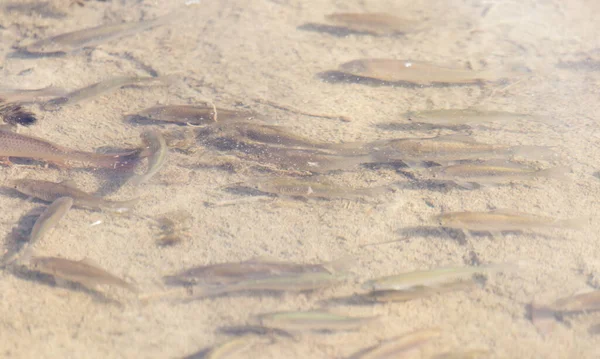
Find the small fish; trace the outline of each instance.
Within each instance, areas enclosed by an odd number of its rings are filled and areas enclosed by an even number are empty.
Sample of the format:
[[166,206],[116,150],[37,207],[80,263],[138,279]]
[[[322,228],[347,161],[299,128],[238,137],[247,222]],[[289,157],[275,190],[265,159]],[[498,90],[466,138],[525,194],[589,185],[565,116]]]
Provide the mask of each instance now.
[[37,198],[51,203],[61,197],[69,197],[73,199],[73,205],[91,209],[101,209],[105,208],[112,209],[119,211],[124,211],[133,207],[139,201],[137,199],[126,201],[111,201],[91,195],[78,189],[73,182],[69,180],[58,183],[48,181],[27,179],[18,179],[12,181],[12,187],[23,194]]
[[159,131],[153,130],[143,132],[141,136],[143,141],[146,146],[148,151],[150,154],[148,158],[148,165],[146,173],[142,175],[136,175],[132,177],[131,182],[136,185],[139,185],[147,181],[160,171],[164,164],[167,158],[168,150],[165,139]]
[[20,134],[10,131],[0,130],[0,158],[4,158],[4,164],[10,164],[7,158],[12,157],[28,158],[52,163],[59,167],[65,167],[67,163],[74,162],[81,164],[83,167],[100,168],[110,168],[114,169],[133,166],[139,159],[139,151],[131,151],[119,154],[102,154],[75,150],[49,142],[40,138]]
[[333,273],[343,271],[354,262],[349,258],[343,258],[330,262],[319,264],[304,264],[284,262],[269,258],[259,257],[240,262],[220,263],[206,266],[194,267],[164,278],[166,283],[171,284],[203,284],[208,285],[236,283],[251,279],[269,278],[279,276],[284,276],[305,273]]
[[505,73],[500,73],[489,71],[477,71],[439,66],[431,63],[408,60],[384,59],[370,58],[372,59],[361,59],[348,62],[339,66],[339,71],[354,76],[374,79],[387,82],[407,83],[427,86],[439,84],[455,85],[478,84],[486,82],[495,82],[507,77]]
[[251,112],[232,110],[217,108],[215,113],[215,108],[208,106],[182,105],[163,105],[146,109],[129,117],[138,117],[158,121],[186,125],[203,125],[213,123],[219,121],[236,121],[252,119],[255,115]]
[[15,103],[5,102],[5,100],[0,98],[0,120],[6,124],[13,126],[15,126],[18,124],[25,126],[29,126],[37,122],[36,116],[32,113],[23,109],[19,104]]
[[442,353],[438,354],[430,359],[478,359],[489,358],[491,354],[488,350],[474,349],[471,350],[466,350],[447,352]]
[[347,276],[343,274],[334,274],[319,272],[307,272],[303,273],[293,274],[255,279],[251,279],[213,287],[194,287],[194,292],[193,297],[199,297],[212,296],[236,292],[259,292],[263,291],[272,292],[305,292],[328,288],[344,280]]
[[365,196],[372,196],[389,190],[383,187],[355,189],[353,188],[345,188],[333,185],[324,180],[314,181],[303,180],[291,178],[279,177],[280,178],[260,179],[248,182],[250,185],[262,192],[279,195],[294,197],[335,198],[345,198],[349,199],[356,198],[361,198]]
[[368,33],[374,35],[387,35],[402,34],[415,31],[420,23],[414,21],[410,21],[396,17],[387,13],[334,13],[326,16],[327,20],[335,24],[354,31]]
[[548,147],[534,146],[511,146],[480,143],[467,136],[461,135],[445,135],[428,138],[416,138],[396,139],[373,142],[369,146],[373,151],[372,155],[374,159],[381,161],[433,161],[440,162],[473,159],[505,158],[515,156],[524,156],[531,159],[548,159],[556,156]]
[[307,311],[305,312],[279,312],[263,314],[258,317],[262,326],[288,331],[328,331],[355,330],[378,318],[376,317],[354,317],[344,316],[322,311]]
[[377,291],[394,290],[409,290],[413,288],[424,287],[430,287],[451,282],[455,282],[460,280],[471,279],[474,274],[507,269],[510,266],[506,264],[495,264],[491,265],[476,267],[444,267],[431,270],[408,272],[396,275],[388,276],[368,281],[363,284],[363,288]]
[[488,212],[451,212],[442,214],[434,217],[442,226],[451,228],[464,229],[475,231],[490,231],[494,232],[501,231],[513,231],[526,230],[540,228],[571,228],[576,229],[582,227],[583,220],[562,220],[509,210],[501,209]]
[[90,28],[69,32],[38,41],[28,45],[24,49],[30,53],[40,54],[69,53],[85,48],[93,47],[115,40],[125,37],[134,35],[138,33],[170,22],[176,18],[177,13],[146,21],[134,22],[126,22],[114,24],[102,25]]
[[404,290],[376,290],[360,297],[371,301],[380,302],[404,302],[416,299],[421,299],[435,295],[458,291],[462,291],[472,289],[477,287],[478,283],[471,278],[471,279],[456,280],[445,283],[439,283],[434,286],[417,286]]
[[[251,335],[246,335],[231,339],[212,348],[201,358],[206,359],[228,359],[233,357],[237,354],[239,354],[259,342],[258,337]],[[197,358],[193,355],[185,358]]]
[[570,312],[584,312],[589,311],[600,310],[600,290],[592,291],[578,294],[571,296],[558,299],[555,302],[548,306],[548,308],[555,312],[569,313]]
[[29,238],[29,241],[24,244],[20,251],[16,251],[4,257],[2,261],[2,265],[10,265],[16,261],[23,262],[27,262],[30,258],[32,253],[32,249],[35,244],[57,225],[59,221],[63,218],[70,209],[73,203],[73,199],[66,197],[61,197],[56,200],[45,209],[35,222]]
[[360,351],[351,356],[350,359],[396,359],[403,358],[410,351],[441,335],[440,329],[425,329],[424,330],[420,330],[401,336],[387,340],[377,345]]
[[407,113],[405,117],[415,122],[439,125],[458,125],[489,122],[502,122],[520,120],[528,120],[537,119],[537,117],[526,114],[501,111],[495,111],[483,110],[472,108],[464,109],[447,109],[426,111],[412,112]]
[[164,81],[172,78],[169,76],[156,77],[121,76],[108,79],[85,87],[71,92],[61,97],[55,98],[46,102],[41,106],[45,110],[56,110],[64,106],[79,103],[104,93],[116,90],[125,86],[136,85],[154,81]]
[[137,289],[131,284],[100,268],[88,260],[75,261],[57,257],[32,257],[29,262],[30,267],[34,270],[54,276],[56,278],[78,283],[92,289],[99,285],[116,285],[137,293]]
[[432,167],[427,170],[435,179],[455,181],[458,185],[467,182],[475,182],[479,184],[495,184],[504,183],[521,180],[531,180],[544,177],[558,179],[563,179],[568,169],[563,167],[556,167],[543,170],[538,170],[525,165],[509,162],[505,160],[491,160],[481,163],[468,163],[445,166]]
[[37,89],[20,89],[4,87],[0,87],[0,98],[4,99],[6,102],[11,103],[15,102],[20,104],[36,102],[52,98],[65,96],[67,93],[65,89],[51,86]]
[[43,213],[39,216],[34,225],[29,239],[28,246],[31,246],[38,242],[47,233],[57,225],[60,220],[64,217],[71,208],[74,202],[72,198],[68,197],[59,197],[50,204]]

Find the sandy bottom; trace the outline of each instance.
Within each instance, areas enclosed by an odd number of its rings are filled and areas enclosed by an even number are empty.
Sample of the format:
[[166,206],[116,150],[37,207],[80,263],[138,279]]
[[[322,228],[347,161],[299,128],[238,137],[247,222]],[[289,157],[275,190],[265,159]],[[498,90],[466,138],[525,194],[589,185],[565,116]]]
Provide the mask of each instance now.
[[[211,208],[204,203],[247,198],[222,188],[266,174],[240,167],[234,171],[213,164],[214,151],[198,147],[196,152],[172,151],[164,169],[148,183],[140,187],[124,186],[109,172],[59,169],[37,165],[17,165],[0,170],[0,184],[16,178],[75,181],[80,188],[116,199],[142,198],[140,204],[128,215],[73,209],[52,233],[36,246],[36,253],[79,260],[85,257],[138,285],[144,294],[162,291],[162,276],[193,266],[267,256],[300,263],[315,263],[351,255],[357,259],[351,283],[311,294],[259,295],[241,294],[182,303],[168,300],[143,302],[122,289],[105,287],[94,293],[0,270],[0,356],[7,358],[177,358],[230,339],[219,328],[248,324],[256,313],[323,308],[342,314],[381,317],[355,332],[301,334],[296,340],[282,338],[249,348],[240,357],[271,358],[341,358],[388,338],[424,328],[439,328],[443,335],[422,348],[423,359],[445,351],[476,348],[488,350],[491,358],[598,358],[600,339],[586,332],[600,317],[592,312],[571,317],[545,336],[538,332],[527,315],[530,301],[548,302],[563,296],[600,287],[599,207],[600,179],[592,175],[600,169],[599,74],[592,66],[556,66],[600,59],[596,1],[411,1],[257,0],[204,1],[170,24],[62,57],[25,58],[11,55],[13,45],[99,24],[152,18],[180,9],[182,1],[86,1],[70,6],[67,0],[25,2],[0,0],[0,57],[2,86],[22,88],[53,86],[75,89],[118,75],[180,75],[172,85],[129,87],[51,112],[34,105],[26,106],[40,118],[38,124],[18,131],[84,150],[139,145],[143,127],[125,122],[123,116],[159,104],[202,104],[208,100],[223,108],[252,108],[265,123],[284,125],[299,134],[327,142],[369,141],[399,137],[428,137],[452,132],[405,127],[401,114],[410,111],[480,105],[490,109],[530,113],[546,117],[548,122],[489,123],[465,131],[479,142],[553,146],[560,157],[542,166],[564,165],[572,169],[568,180],[543,179],[475,190],[428,188],[388,168],[364,168],[325,175],[332,182],[356,188],[396,184],[397,191],[367,199],[299,200],[283,198]],[[488,276],[484,288],[398,303],[359,306],[324,303],[323,299],[355,293],[353,283],[399,272],[443,266],[524,261],[518,269]],[[340,63],[366,57],[410,59],[482,70],[521,69],[521,77],[499,85],[430,87],[381,86],[323,81],[317,74],[337,68]],[[583,230],[555,230],[490,237],[477,235],[462,242],[424,230],[432,216],[445,211],[484,210],[506,208],[561,218],[587,218]],[[324,15],[336,11],[381,11],[420,21],[422,29],[402,36],[380,37],[356,34],[343,36],[306,29],[303,24],[324,22]],[[24,215],[43,205],[4,187],[0,192],[0,228],[5,249],[11,246]],[[158,247],[155,218],[172,211],[184,211],[191,219],[186,239],[175,246]],[[348,116],[350,122],[306,116],[259,103],[260,98],[312,112]]]

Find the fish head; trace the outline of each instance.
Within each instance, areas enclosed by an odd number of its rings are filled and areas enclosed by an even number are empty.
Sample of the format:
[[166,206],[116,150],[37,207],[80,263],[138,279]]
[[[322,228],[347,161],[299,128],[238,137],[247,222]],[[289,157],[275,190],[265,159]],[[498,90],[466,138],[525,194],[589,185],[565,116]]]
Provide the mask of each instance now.
[[46,39],[42,40],[26,45],[21,49],[32,54],[65,54],[65,45],[52,41],[54,39]]
[[27,180],[23,179],[16,179],[14,180],[9,180],[8,183],[8,187],[12,188],[22,193],[27,195],[31,195],[34,192],[32,188],[32,184]]

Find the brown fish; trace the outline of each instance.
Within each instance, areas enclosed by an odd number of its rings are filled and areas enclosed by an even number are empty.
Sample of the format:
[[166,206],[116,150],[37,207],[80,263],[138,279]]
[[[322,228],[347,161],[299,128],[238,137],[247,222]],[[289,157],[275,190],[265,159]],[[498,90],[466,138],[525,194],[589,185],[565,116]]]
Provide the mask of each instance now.
[[583,220],[561,220],[553,218],[539,216],[527,213],[503,209],[498,209],[487,212],[472,212],[468,211],[462,212],[450,212],[435,216],[435,220],[438,220],[442,226],[452,228],[465,229],[475,231],[503,231],[526,230],[541,228],[579,228],[583,224]]
[[37,89],[22,89],[6,87],[0,87],[0,97],[7,101],[5,102],[27,103],[36,102],[52,98],[64,96],[67,92],[61,88],[50,86],[45,87]]
[[132,208],[138,201],[137,199],[126,201],[111,201],[91,195],[76,188],[74,183],[70,181],[65,181],[58,183],[48,181],[27,179],[12,180],[12,187],[22,193],[45,201],[52,202],[61,197],[71,197],[75,206],[93,209],[98,209],[107,208],[122,211]]
[[0,130],[0,158],[4,158],[4,164],[10,164],[8,157],[15,157],[28,158],[48,162],[60,167],[64,167],[73,162],[78,163],[83,167],[100,168],[111,168],[113,169],[133,166],[139,159],[139,151],[131,151],[119,154],[102,154],[75,150],[49,142],[40,138],[35,137],[4,130]]
[[468,136],[460,135],[446,135],[426,138],[405,138],[379,141],[371,143],[372,156],[379,161],[429,161],[444,162],[471,159],[505,158],[515,156],[524,156],[528,158],[545,159],[551,158],[555,155],[550,148],[539,146],[510,146],[477,142]]
[[334,13],[326,16],[327,21],[354,31],[368,33],[374,35],[386,35],[401,34],[414,31],[418,28],[419,23],[415,21],[410,21],[396,17],[387,13]]
[[505,73],[498,73],[490,71],[477,71],[462,69],[445,67],[425,62],[407,60],[385,59],[371,58],[369,59],[361,59],[348,62],[339,66],[339,71],[350,75],[390,82],[408,83],[419,85],[452,84],[480,84],[486,82],[495,82],[507,77]]
[[32,257],[29,262],[30,267],[34,270],[54,276],[56,278],[78,283],[87,287],[93,289],[98,285],[115,285],[129,290],[133,292],[138,292],[137,288],[131,284],[99,267],[87,260],[75,261],[57,257]]
[[304,264],[284,262],[268,258],[261,258],[259,257],[240,262],[219,263],[211,265],[195,267],[188,269],[174,275],[164,277],[166,284],[206,284],[210,285],[219,284],[226,284],[240,282],[245,280],[281,276],[304,273],[329,273],[343,270],[352,263],[348,258],[344,258],[331,262],[319,264]]
[[252,119],[255,115],[251,112],[224,109],[220,108],[214,108],[210,106],[180,105],[162,105],[149,108],[131,116],[158,121],[186,125],[201,125],[213,123],[217,121],[236,121]]
[[150,20],[137,22],[126,22],[113,24],[103,25],[65,33],[31,43],[25,47],[26,51],[32,53],[70,53],[88,47],[94,47],[104,43],[125,37],[134,35],[139,32],[147,30],[157,26],[163,25],[175,19],[178,13],[174,13]]
[[80,103],[103,93],[114,91],[125,86],[138,85],[154,81],[170,81],[173,76],[162,76],[158,77],[142,76],[120,76],[110,78],[71,92],[63,96],[52,99],[48,101],[42,106],[44,110],[56,110],[66,105]]

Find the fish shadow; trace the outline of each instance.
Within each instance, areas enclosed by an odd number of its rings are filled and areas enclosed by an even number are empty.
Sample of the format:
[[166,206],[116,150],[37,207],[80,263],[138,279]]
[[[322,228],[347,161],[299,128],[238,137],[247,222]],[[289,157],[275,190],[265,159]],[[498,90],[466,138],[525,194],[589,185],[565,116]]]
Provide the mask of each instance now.
[[592,175],[598,179],[600,179],[600,171],[598,171],[592,174]]
[[24,266],[14,266],[11,272],[16,277],[27,281],[34,282],[50,287],[60,287],[75,291],[79,291],[84,293],[91,297],[95,301],[100,303],[116,305],[121,307],[124,305],[116,299],[110,298],[100,291],[88,288],[78,283],[67,281],[63,284],[59,285],[57,280],[53,276],[35,271],[31,270]]
[[63,57],[67,54],[64,52],[58,52],[42,53],[30,52],[23,48],[18,47],[14,47],[15,51],[11,52],[6,55],[7,58],[22,59],[27,59],[50,58],[54,58]]
[[364,294],[355,294],[341,297],[336,297],[324,299],[317,302],[318,305],[326,307],[329,306],[372,306],[378,303],[376,301]]
[[412,173],[405,171],[398,171],[396,172],[410,179],[410,182],[400,182],[394,186],[400,189],[411,190],[417,190],[419,191],[426,190],[435,192],[446,193],[452,190],[468,191],[480,189],[480,185],[476,183],[469,183],[473,186],[466,189],[465,185],[460,185],[452,181],[437,180],[431,179],[418,179]]
[[388,81],[355,75],[349,74],[341,71],[331,70],[317,73],[316,77],[322,81],[327,83],[338,84],[359,84],[374,87],[391,87],[415,89],[416,88],[440,88],[459,87],[482,86],[484,82],[470,83],[433,83],[425,85],[423,84],[418,84],[402,81]]
[[[415,226],[411,227],[407,227],[399,229],[395,232],[406,239],[410,237],[439,238],[443,238],[453,240],[457,242],[458,244],[463,245],[467,244],[467,236],[463,230],[445,227],[435,226]],[[404,240],[401,239],[397,241]]]
[[261,336],[268,335],[281,336],[291,338],[295,338],[292,334],[287,331],[280,329],[270,328],[264,327],[257,325],[239,325],[237,326],[225,326],[217,328],[217,332],[228,335],[241,336],[249,334],[259,335]]
[[212,347],[207,347],[209,348],[205,348],[193,353],[182,357],[182,359],[200,359],[209,358],[210,353],[211,355]]
[[316,23],[306,23],[297,27],[297,30],[305,31],[322,33],[327,34],[338,37],[346,37],[350,35],[382,36],[383,35],[378,35],[371,32],[365,31],[353,30],[343,26],[339,26],[331,25]]
[[389,122],[377,124],[376,123],[375,127],[383,130],[392,131],[419,131],[442,130],[440,129],[455,131],[466,131],[470,134],[472,127],[465,125],[442,125],[426,123],[419,122],[408,120],[411,122]]
[[10,233],[6,236],[4,241],[5,245],[4,255],[0,259],[0,266],[4,264],[21,250],[29,241],[31,231],[40,214],[44,211],[45,207],[37,207],[30,210],[19,218],[16,225],[12,229]]

